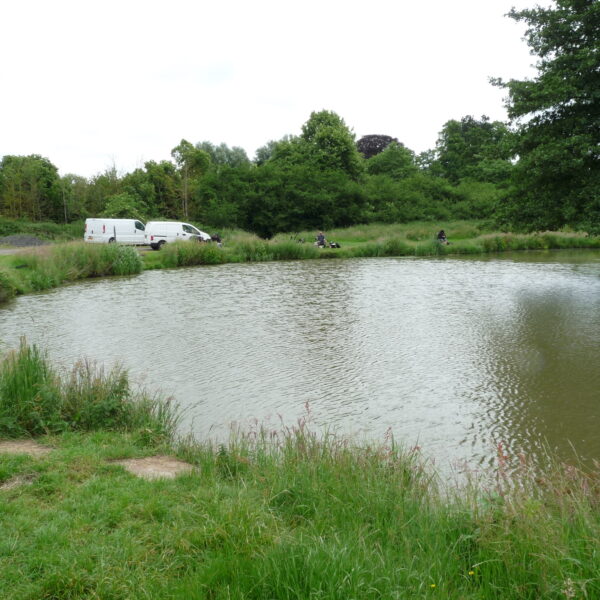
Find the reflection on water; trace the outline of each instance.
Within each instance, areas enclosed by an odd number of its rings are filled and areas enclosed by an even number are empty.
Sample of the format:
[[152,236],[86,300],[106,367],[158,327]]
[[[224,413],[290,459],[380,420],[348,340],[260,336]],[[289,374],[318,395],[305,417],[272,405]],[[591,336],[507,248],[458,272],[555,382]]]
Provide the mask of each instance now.
[[18,299],[0,312],[1,347],[16,347],[20,334],[48,349],[52,359],[67,366],[84,355],[109,365],[121,361],[143,385],[172,394],[186,410],[185,426],[200,435],[224,436],[231,421],[266,420],[277,428],[280,419],[289,424],[303,414],[307,402],[317,426],[381,439],[390,427],[398,441],[419,445],[440,464],[450,459],[485,465],[493,460],[498,442],[510,451],[537,456],[546,442],[566,458],[575,450],[584,458],[600,458],[600,441],[595,435],[600,412],[600,259],[596,253],[525,254],[482,259],[368,259],[235,265],[171,271],[152,271],[130,279],[93,281]]

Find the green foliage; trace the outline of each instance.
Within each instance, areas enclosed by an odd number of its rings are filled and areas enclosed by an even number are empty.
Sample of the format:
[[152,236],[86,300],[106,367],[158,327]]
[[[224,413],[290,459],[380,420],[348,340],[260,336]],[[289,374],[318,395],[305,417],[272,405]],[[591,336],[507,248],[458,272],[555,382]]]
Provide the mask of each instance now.
[[15,296],[17,289],[13,279],[8,271],[4,269],[0,269],[0,305],[6,302]]
[[217,167],[226,166],[233,168],[250,165],[250,161],[244,149],[236,146],[229,148],[224,142],[217,146],[208,141],[203,141],[195,145],[196,148],[205,152],[210,158],[211,164]]
[[206,172],[210,164],[210,155],[205,151],[195,147],[185,139],[182,139],[179,145],[172,149],[171,154],[175,160],[180,169],[182,185],[181,196],[182,203],[181,208],[181,213],[186,219],[189,215],[189,198],[194,192],[202,175]]
[[[400,181],[396,181],[386,175],[375,175],[368,178],[365,185],[370,208],[368,215],[368,221],[391,223],[404,223],[417,220],[447,220],[454,216],[454,206],[463,199],[461,194],[445,180],[431,176],[425,173],[417,173]],[[372,160],[379,158],[375,156]]]
[[167,244],[161,249],[161,256],[164,266],[169,267],[177,267],[199,265],[213,265],[225,262],[225,258],[222,249],[215,244],[211,243],[200,243],[187,241],[178,242]]
[[35,346],[29,346],[23,339],[18,350],[9,353],[0,364],[0,437],[22,437],[69,431],[113,430],[124,431],[150,430],[154,438],[170,439],[174,432],[177,420],[176,414],[166,402],[131,391],[127,373],[118,367],[105,375],[103,370],[88,362],[77,363],[68,377],[62,378],[50,365],[44,353]]
[[331,226],[345,226],[361,220],[366,204],[366,199],[361,187],[354,182],[342,171],[328,171],[316,170],[307,164],[284,164],[274,159],[248,173],[250,185],[243,207],[242,221],[245,228],[256,233],[262,237],[269,238],[278,232],[295,231],[311,228],[327,228]]
[[61,184],[57,169],[49,160],[38,155],[20,156],[5,155],[0,163],[0,210],[3,215],[13,218],[23,218],[38,221],[46,219],[57,220],[64,220],[64,213],[61,192]]
[[8,355],[0,367],[0,435],[11,437],[27,435],[37,435],[63,430],[64,426],[60,413],[60,394],[58,381],[42,354],[35,346],[30,347],[22,340],[19,350]]
[[67,224],[60,224],[52,222],[34,222],[0,217],[0,237],[15,235],[25,235],[37,237],[41,240],[54,241],[80,240],[83,236],[84,224],[80,221]]
[[402,144],[396,142],[392,142],[381,152],[369,159],[366,164],[366,170],[371,175],[386,175],[395,180],[399,181],[417,173],[418,169],[415,162],[415,157],[414,153]]
[[146,220],[147,208],[143,203],[127,192],[114,195],[107,198],[105,207],[100,216],[111,218],[134,218],[140,220]]
[[502,183],[507,181],[512,169],[511,159],[513,152],[511,141],[511,135],[507,126],[499,121],[490,122],[489,118],[484,115],[479,121],[471,116],[464,116],[460,121],[452,120],[445,123],[437,141],[435,165],[430,165],[431,170],[455,184],[464,178],[493,183]]
[[600,29],[600,3],[590,0],[557,0],[554,5],[518,11],[513,9],[509,15],[515,20],[525,22],[528,26],[526,37],[532,53],[539,56],[537,77],[532,80],[494,81],[509,91],[508,106],[509,115],[518,125],[516,148],[519,158],[515,174],[516,193],[504,203],[501,215],[504,221],[530,229],[559,228],[566,224],[584,226],[595,231],[599,230],[598,209],[600,195],[600,104],[597,97],[600,84],[600,60],[598,56],[598,33]]
[[118,275],[132,275],[142,271],[142,260],[135,248],[113,244],[88,244],[82,243],[59,244],[52,246],[45,246],[34,252],[19,254],[17,261],[18,270],[13,270],[8,284],[19,293],[44,290],[59,286],[63,283],[88,278]]
[[302,127],[301,141],[307,145],[309,154],[318,166],[325,170],[341,170],[353,179],[358,179],[363,169],[361,157],[355,145],[354,135],[345,124],[344,120],[333,112],[325,110],[311,113],[309,120]]

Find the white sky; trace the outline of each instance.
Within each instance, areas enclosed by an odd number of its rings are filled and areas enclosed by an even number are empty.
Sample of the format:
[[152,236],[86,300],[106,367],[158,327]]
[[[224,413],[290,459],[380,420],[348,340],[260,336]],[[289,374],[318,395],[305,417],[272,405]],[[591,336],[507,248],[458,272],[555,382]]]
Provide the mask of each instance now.
[[64,173],[73,173],[89,177],[114,164],[122,174],[152,160],[170,159],[170,151],[183,137],[194,144],[205,140],[244,148],[252,159],[257,148],[286,134],[298,134],[312,111],[325,109],[337,112],[360,139],[364,134],[391,134],[417,153],[433,147],[444,122],[470,114],[505,121],[504,92],[489,85],[487,77],[532,78],[535,59],[522,39],[525,27],[504,16],[512,8],[534,7],[536,0],[373,0],[367,1],[343,0],[195,0],[5,0],[0,9],[0,155],[42,154]]

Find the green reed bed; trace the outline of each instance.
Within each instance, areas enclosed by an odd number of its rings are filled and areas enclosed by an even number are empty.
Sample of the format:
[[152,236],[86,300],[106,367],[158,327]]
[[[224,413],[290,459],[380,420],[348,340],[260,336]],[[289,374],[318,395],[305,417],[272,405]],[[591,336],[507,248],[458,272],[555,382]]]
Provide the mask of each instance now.
[[[280,235],[271,240],[262,240],[248,233],[231,231],[222,248],[213,243],[195,243],[183,242],[166,244],[160,252],[144,252],[141,256],[138,249],[114,244],[107,245],[78,243],[58,244],[11,256],[0,256],[0,303],[7,301],[15,295],[52,288],[64,283],[92,277],[138,274],[142,269],[154,269],[229,263],[312,259],[456,255],[463,254],[487,254],[509,251],[581,248],[600,249],[600,238],[576,232],[541,232],[530,234],[490,233],[484,224],[475,222],[457,222],[434,226],[430,223],[416,223],[404,225],[369,225],[328,232],[328,239],[338,242],[342,248],[315,248],[310,232]],[[450,245],[440,245],[435,238],[437,227],[444,227],[449,237]]]
[[139,254],[135,248],[113,244],[97,245],[76,242],[42,247],[37,249],[5,257],[0,268],[0,297],[8,298],[14,295],[53,288],[65,283],[88,278],[118,275],[129,275],[141,272],[143,263]]
[[169,403],[132,390],[126,371],[117,367],[108,372],[89,362],[83,361],[76,364],[69,374],[61,374],[50,365],[44,353],[35,346],[29,346],[23,338],[18,349],[8,354],[0,365],[0,437],[13,437],[31,436],[75,430],[86,431],[101,429],[129,431],[144,430],[169,440],[176,426],[177,418],[169,408]]

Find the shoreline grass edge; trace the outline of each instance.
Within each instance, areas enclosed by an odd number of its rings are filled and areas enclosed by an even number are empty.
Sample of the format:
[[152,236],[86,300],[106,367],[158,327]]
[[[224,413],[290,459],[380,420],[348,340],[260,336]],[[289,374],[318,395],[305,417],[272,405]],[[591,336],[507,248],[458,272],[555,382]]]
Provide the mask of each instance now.
[[541,232],[529,234],[495,233],[485,232],[468,224],[458,229],[461,234],[448,245],[442,245],[427,234],[430,227],[405,228],[395,235],[389,230],[379,231],[368,226],[362,229],[337,230],[333,239],[340,240],[342,248],[336,249],[318,249],[311,243],[299,243],[302,233],[291,236],[277,236],[274,240],[266,241],[247,235],[234,235],[232,241],[219,248],[214,244],[175,243],[167,245],[159,252],[148,252],[142,257],[135,248],[116,245],[96,245],[74,242],[45,246],[10,256],[0,257],[0,304],[18,295],[54,288],[66,283],[89,278],[134,275],[144,270],[230,263],[339,258],[480,255],[513,251],[569,249],[600,249],[600,237],[570,232]]

